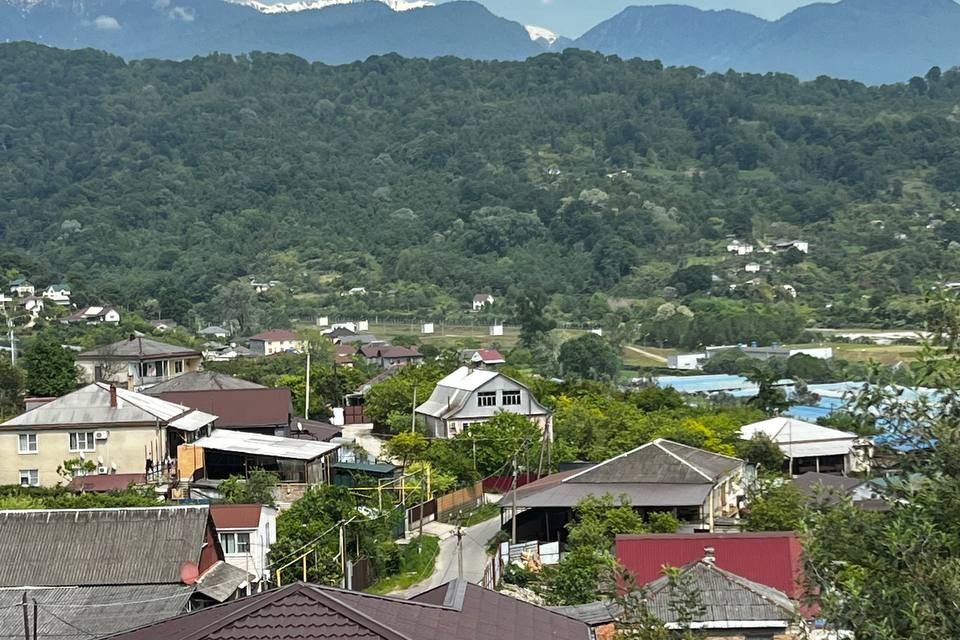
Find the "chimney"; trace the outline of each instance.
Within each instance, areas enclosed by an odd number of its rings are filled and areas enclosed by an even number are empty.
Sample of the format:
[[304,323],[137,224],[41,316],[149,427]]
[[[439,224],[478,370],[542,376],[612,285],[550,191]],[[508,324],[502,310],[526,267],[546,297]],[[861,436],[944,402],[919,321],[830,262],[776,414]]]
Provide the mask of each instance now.
[[110,408],[117,408],[118,404],[117,401],[117,389],[115,384],[111,383],[109,388],[110,396]]
[[714,547],[710,546],[704,548],[704,556],[703,561],[709,564],[715,564],[716,560],[716,556]]

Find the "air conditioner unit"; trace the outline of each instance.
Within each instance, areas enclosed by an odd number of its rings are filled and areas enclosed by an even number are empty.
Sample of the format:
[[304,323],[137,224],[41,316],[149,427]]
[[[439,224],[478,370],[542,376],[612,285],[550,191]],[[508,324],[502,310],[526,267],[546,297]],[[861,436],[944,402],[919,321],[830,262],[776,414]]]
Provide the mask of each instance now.
[[97,473],[103,475],[103,474],[107,474],[109,471],[107,466],[105,465],[99,465],[97,468]]
[[107,440],[108,438],[108,431],[96,431],[94,434],[95,439],[98,440]]

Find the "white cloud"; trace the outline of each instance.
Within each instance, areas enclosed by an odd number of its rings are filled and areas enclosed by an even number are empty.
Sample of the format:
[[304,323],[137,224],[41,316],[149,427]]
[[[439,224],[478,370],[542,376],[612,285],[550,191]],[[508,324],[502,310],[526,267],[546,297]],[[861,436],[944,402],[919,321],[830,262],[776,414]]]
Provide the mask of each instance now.
[[117,19],[111,16],[101,15],[96,18],[93,22],[94,26],[97,30],[108,31],[113,31],[120,30],[121,26]]
[[171,9],[169,14],[171,18],[181,20],[185,22],[193,22],[195,19],[195,13],[192,8],[179,6],[175,6]]

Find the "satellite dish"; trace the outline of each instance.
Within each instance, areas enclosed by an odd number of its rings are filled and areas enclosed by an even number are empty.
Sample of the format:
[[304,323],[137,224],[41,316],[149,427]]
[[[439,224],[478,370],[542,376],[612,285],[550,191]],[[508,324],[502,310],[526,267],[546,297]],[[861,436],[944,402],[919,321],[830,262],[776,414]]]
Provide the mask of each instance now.
[[196,563],[188,562],[184,562],[181,566],[180,573],[181,581],[187,585],[192,585],[196,583],[199,578],[200,574],[198,566]]
[[79,451],[79,457],[81,460],[85,460],[85,453],[81,451],[80,453]]
[[302,432],[303,431],[303,427],[301,422],[298,421],[297,426],[297,430]]
[[112,470],[115,472],[117,471],[118,467],[118,466],[116,462],[112,462],[111,465]]
[[98,456],[97,460],[98,464],[102,465],[104,461],[102,456]]

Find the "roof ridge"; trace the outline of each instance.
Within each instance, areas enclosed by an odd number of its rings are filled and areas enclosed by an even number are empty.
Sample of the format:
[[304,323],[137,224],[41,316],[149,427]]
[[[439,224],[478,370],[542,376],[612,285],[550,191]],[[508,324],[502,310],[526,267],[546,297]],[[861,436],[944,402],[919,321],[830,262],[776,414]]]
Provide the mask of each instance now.
[[[303,585],[307,588],[305,592],[311,595],[322,603],[355,622],[359,622],[370,630],[382,636],[396,640],[413,640],[407,636],[366,614],[349,604],[340,600],[332,593],[328,593],[318,585]],[[358,616],[362,621],[355,620]],[[185,638],[181,640],[189,640]]]
[[656,439],[663,442],[667,442],[673,445],[696,451],[718,457],[724,458],[738,462],[742,462],[742,459],[732,456],[711,451],[664,438]]
[[[749,591],[756,596],[773,605],[782,609],[786,609],[782,604],[776,602],[766,594],[756,588],[758,585],[774,591],[783,596],[785,600],[791,601],[790,597],[786,594],[773,587],[751,580],[727,570],[721,568],[714,563],[707,562],[702,559],[696,562],[704,565],[728,581]],[[790,613],[795,613],[791,609]]]
[[633,449],[603,461],[580,471],[568,477],[562,479],[560,482],[565,483],[587,473],[595,470],[615,461],[635,453],[651,445],[655,444],[656,440],[654,440]]
[[664,440],[665,439],[659,438],[652,443],[658,448],[674,458],[682,464],[692,469],[697,473],[710,482],[715,483],[715,478],[709,475],[688,461],[661,445]]

